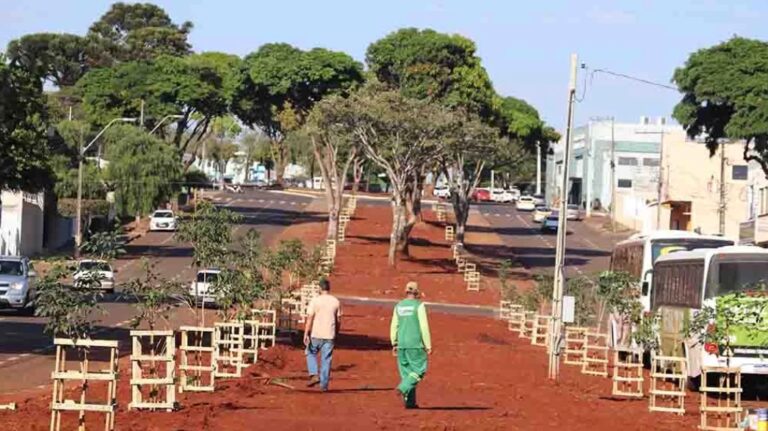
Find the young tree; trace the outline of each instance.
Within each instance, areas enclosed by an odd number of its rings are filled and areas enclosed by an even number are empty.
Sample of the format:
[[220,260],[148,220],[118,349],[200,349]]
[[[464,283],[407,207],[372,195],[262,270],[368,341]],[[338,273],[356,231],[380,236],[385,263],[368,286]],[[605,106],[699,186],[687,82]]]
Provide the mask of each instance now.
[[684,66],[675,70],[673,80],[683,95],[681,100],[674,108],[673,117],[686,129],[689,136],[704,139],[711,154],[716,151],[722,139],[744,140],[744,160],[758,162],[768,177],[768,105],[762,102],[768,95],[768,42],[735,37],[728,41],[706,49],[702,49],[690,55]]
[[358,155],[358,147],[349,122],[354,110],[353,102],[348,99],[338,96],[330,96],[316,105],[310,114],[307,124],[307,129],[313,153],[322,174],[328,209],[327,239],[333,239],[337,238],[339,217],[343,199],[343,194],[350,168]]
[[55,337],[65,337],[72,340],[85,339],[90,338],[96,322],[97,312],[103,311],[98,304],[101,293],[97,287],[98,277],[94,275],[85,275],[73,286],[66,285],[64,281],[72,275],[64,265],[56,265],[38,280],[36,285],[35,314],[40,317],[46,318],[45,331]]
[[91,256],[96,259],[108,261],[113,260],[125,253],[124,242],[121,234],[119,225],[115,225],[112,229],[105,231],[92,234],[87,239],[81,246],[81,250],[86,254]]
[[192,243],[193,249],[193,255],[194,263],[198,268],[225,267],[230,256],[230,246],[232,239],[232,226],[241,220],[242,216],[225,209],[220,209],[210,202],[203,201],[198,204],[196,212],[189,218],[181,220],[176,236],[179,241]]
[[632,333],[642,319],[642,305],[640,301],[640,292],[636,282],[630,273],[619,271],[605,271],[599,274],[597,282],[597,294],[601,301],[600,312],[598,318],[598,325],[601,325],[605,313],[608,312],[611,320],[617,332],[614,342],[614,346],[628,346],[632,338]]
[[251,127],[257,127],[271,140],[276,171],[277,182],[282,185],[288,154],[285,139],[287,134],[302,127],[310,110],[314,104],[327,95],[337,93],[345,94],[363,80],[362,66],[345,53],[335,52],[320,48],[304,51],[287,44],[265,44],[254,52],[245,57],[247,73],[235,99],[233,110],[243,123]]

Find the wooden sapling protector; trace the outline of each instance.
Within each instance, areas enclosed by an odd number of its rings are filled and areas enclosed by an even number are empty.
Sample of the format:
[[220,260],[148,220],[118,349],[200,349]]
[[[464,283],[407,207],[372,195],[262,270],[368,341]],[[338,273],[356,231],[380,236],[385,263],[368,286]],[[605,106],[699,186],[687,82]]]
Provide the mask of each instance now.
[[[740,426],[742,420],[743,410],[741,399],[741,395],[743,391],[741,383],[741,368],[714,367],[702,367],[700,394],[700,430],[711,431],[730,431],[743,430]],[[716,380],[716,386],[709,386],[710,380]],[[715,374],[715,379],[708,378],[709,374]]]
[[622,348],[617,347],[614,351],[613,360],[612,395],[621,397],[638,398],[642,398],[644,394],[643,389],[643,368],[642,357],[643,353],[642,349]]
[[531,344],[533,345],[546,347],[548,345],[549,333],[549,327],[551,316],[545,315],[541,315],[535,314],[533,322],[533,328],[531,338]]
[[214,327],[204,327],[182,326],[179,330],[181,335],[179,375],[179,392],[214,392],[215,376],[214,345],[213,347]]
[[508,329],[511,331],[520,333],[522,331],[522,327],[525,323],[525,313],[524,309],[522,305],[513,304],[510,306],[510,310],[508,314]]
[[269,310],[263,310],[253,309],[252,312],[253,319],[259,321],[258,330],[258,344],[261,349],[266,349],[275,346],[276,342],[277,322],[276,311],[271,309]]
[[[115,427],[116,393],[117,375],[118,341],[82,339],[76,340],[60,338],[54,338],[55,358],[54,370],[51,376],[53,381],[50,431],[61,431],[61,415],[65,412],[78,412],[78,431],[85,431],[85,412],[105,413],[104,431],[112,431]],[[102,381],[107,383],[106,399],[104,403],[93,403],[86,400],[90,382]],[[107,368],[102,370],[92,370],[89,356],[94,352],[99,350],[106,351],[108,358]],[[67,382],[79,382],[80,398],[78,402],[72,399],[65,399],[64,391]],[[79,361],[79,370],[67,369],[67,351],[70,347],[78,353]]]
[[216,322],[214,325],[214,361],[216,365],[214,372],[214,376],[224,378],[241,377],[242,373],[243,355],[243,338],[244,326],[242,322]]
[[607,345],[607,334],[594,332],[590,330],[585,332],[584,353],[582,360],[582,374],[608,377],[609,349]]
[[[130,333],[132,341],[131,366],[131,386],[132,400],[128,409],[141,409],[173,411],[176,407],[175,374],[175,340],[173,331],[167,330],[132,330]],[[149,344],[149,351],[144,350],[145,344]],[[165,394],[162,398],[157,395]]]
[[566,326],[565,331],[565,338],[564,361],[565,364],[583,366],[584,349],[585,343],[585,335],[588,330],[589,329],[584,327]]
[[650,372],[651,384],[649,395],[649,411],[672,413],[680,415],[685,414],[686,381],[688,376],[686,359],[682,357],[662,356],[652,353],[651,358],[651,368]]

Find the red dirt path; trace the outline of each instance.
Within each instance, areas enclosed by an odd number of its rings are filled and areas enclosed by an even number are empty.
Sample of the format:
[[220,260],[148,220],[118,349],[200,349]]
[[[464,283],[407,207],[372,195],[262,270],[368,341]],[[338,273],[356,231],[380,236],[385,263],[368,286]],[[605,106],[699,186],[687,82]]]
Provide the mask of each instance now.
[[[546,380],[546,355],[543,348],[535,347],[507,331],[506,326],[497,320],[432,313],[430,317],[435,352],[431,357],[427,376],[419,388],[420,411],[405,411],[393,391],[398,376],[388,341],[390,307],[347,306],[334,360],[331,390],[327,395],[304,387],[305,365],[301,347],[281,345],[264,353],[259,364],[245,371],[244,378],[218,381],[216,393],[180,394],[181,411],[172,413],[127,412],[126,407],[129,400],[128,368],[122,360],[118,397],[117,429],[133,431],[204,430],[354,430],[411,428],[429,430],[530,430],[560,429],[593,431],[694,429],[698,417],[691,414],[681,417],[647,412],[647,400],[629,401],[611,400],[609,379],[583,376],[573,367],[563,366],[560,383],[555,385]],[[466,292],[458,275],[444,273],[441,264],[451,256],[448,247],[419,245],[413,249],[413,260],[401,262],[396,272],[385,267],[386,242],[355,236],[381,237],[387,233],[388,211],[359,207],[359,218],[350,224],[350,243],[340,246],[333,286],[336,293],[398,298],[406,279],[417,278],[427,293],[427,300],[495,304],[495,291],[490,289],[479,294]],[[22,400],[0,399],[19,402],[18,412],[0,412],[0,430],[48,430],[50,391],[40,391]],[[323,223],[293,226],[285,236],[316,239],[323,237]],[[417,242],[424,239],[439,243],[440,229],[421,225],[415,231]],[[281,378],[296,389],[264,384],[262,376]],[[100,415],[92,415],[88,421],[89,429],[102,429]],[[71,417],[64,428],[73,430]],[[689,396],[688,406],[698,401]]]

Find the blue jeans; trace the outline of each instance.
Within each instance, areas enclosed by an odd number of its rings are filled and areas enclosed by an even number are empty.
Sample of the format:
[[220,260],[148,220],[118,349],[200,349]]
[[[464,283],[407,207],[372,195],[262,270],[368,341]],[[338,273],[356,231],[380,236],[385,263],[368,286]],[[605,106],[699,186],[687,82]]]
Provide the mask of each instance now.
[[327,390],[329,382],[334,344],[334,341],[330,339],[311,338],[309,345],[306,347],[305,352],[307,360],[307,367],[309,375],[318,376],[318,369],[316,356],[319,351],[321,358],[321,365],[319,377],[321,390]]

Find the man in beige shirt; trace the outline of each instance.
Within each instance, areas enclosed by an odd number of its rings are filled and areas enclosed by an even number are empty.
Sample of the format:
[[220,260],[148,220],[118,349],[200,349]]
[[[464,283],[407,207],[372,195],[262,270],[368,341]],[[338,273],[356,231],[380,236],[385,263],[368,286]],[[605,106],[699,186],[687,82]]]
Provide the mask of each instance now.
[[[309,380],[308,386],[313,386],[320,382],[321,391],[326,392],[328,388],[335,337],[339,333],[341,312],[340,303],[338,299],[330,294],[330,283],[324,279],[320,281],[321,294],[310,301],[307,312],[307,318],[304,335],[305,350]],[[319,376],[316,356],[319,352],[321,357],[321,363]]]

